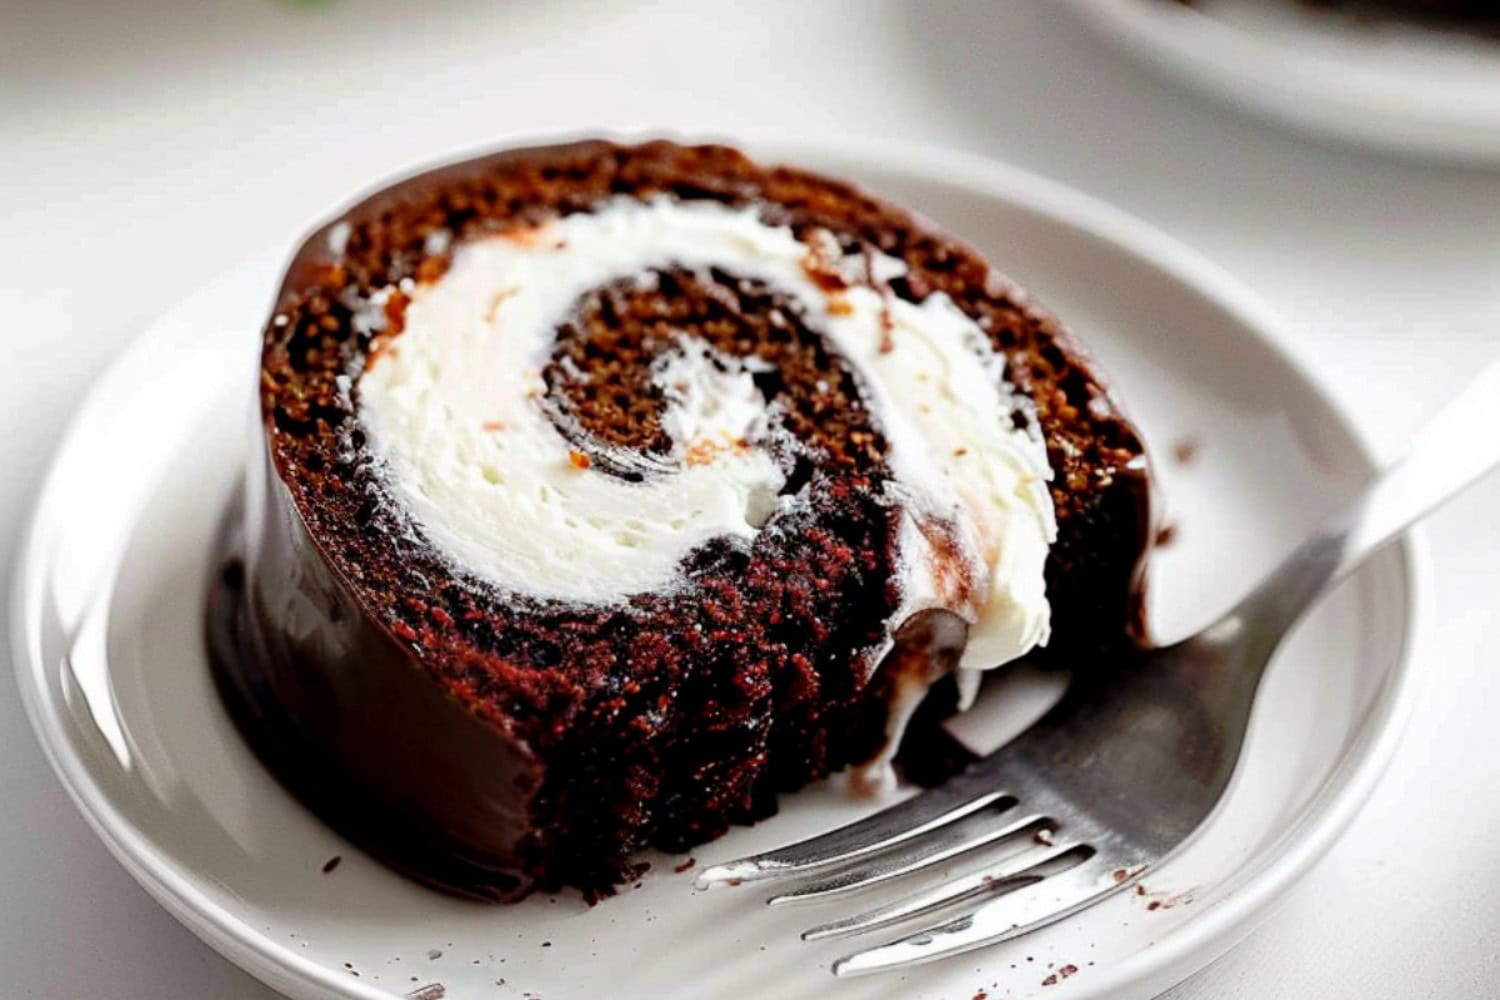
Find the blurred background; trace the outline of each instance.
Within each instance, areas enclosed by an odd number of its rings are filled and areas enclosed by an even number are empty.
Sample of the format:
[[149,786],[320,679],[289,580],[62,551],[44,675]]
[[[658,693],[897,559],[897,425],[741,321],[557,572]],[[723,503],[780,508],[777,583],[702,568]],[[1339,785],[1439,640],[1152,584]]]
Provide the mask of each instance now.
[[[0,566],[9,567],[21,516],[71,411],[94,376],[143,324],[215,274],[266,248],[286,247],[321,214],[388,175],[459,151],[514,139],[601,131],[715,137],[892,138],[953,147],[1008,161],[1115,203],[1207,254],[1280,310],[1295,353],[1325,372],[1336,394],[1388,455],[1467,372],[1500,353],[1500,160],[1431,153],[1397,134],[1379,148],[1284,124],[1199,90],[1087,7],[1116,0],[945,0],[938,2],[589,3],[583,0],[0,0],[0,407]],[[1245,945],[1170,994],[1171,998],[1492,997],[1500,990],[1500,893],[1468,863],[1495,853],[1483,831],[1500,828],[1500,782],[1483,704],[1500,704],[1492,597],[1500,591],[1492,517],[1500,492],[1490,483],[1433,520],[1440,601],[1447,601],[1440,657],[1395,768],[1340,848]],[[8,677],[0,681],[0,965],[12,995],[35,997],[269,998],[270,994],[179,928],[109,857],[74,810],[34,744]],[[1446,846],[1419,870],[1410,865],[1438,834]],[[1473,81],[1453,83],[1452,111]]]

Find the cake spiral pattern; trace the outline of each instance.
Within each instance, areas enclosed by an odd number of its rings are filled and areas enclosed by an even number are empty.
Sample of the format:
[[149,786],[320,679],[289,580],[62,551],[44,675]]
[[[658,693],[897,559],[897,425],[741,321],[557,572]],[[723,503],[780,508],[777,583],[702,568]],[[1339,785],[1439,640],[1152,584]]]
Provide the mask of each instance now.
[[951,672],[960,703],[971,698],[979,673],[1049,644],[1053,656],[1121,641],[1136,613],[1136,579],[1149,532],[1145,464],[1139,440],[1066,335],[971,251],[852,187],[786,168],[762,168],[728,148],[587,143],[501,154],[422,175],[374,195],[310,238],[292,265],[265,338],[261,378],[267,460],[252,475],[243,525],[246,586],[234,596],[233,640],[219,643],[219,682],[252,742],[303,799],[394,863],[432,882],[495,899],[562,882],[601,892],[629,873],[629,853],[646,845],[681,848],[771,810],[775,795],[852,762],[883,769],[920,697]]
[[[827,230],[811,230],[805,243],[786,226],[767,226],[754,210],[656,200],[618,199],[545,225],[473,242],[456,251],[446,275],[412,293],[398,338],[368,364],[358,382],[362,419],[398,499],[459,571],[488,580],[508,593],[555,601],[611,604],[679,585],[679,565],[696,548],[719,540],[748,553],[757,535],[815,507],[814,490],[786,486],[799,461],[834,477],[843,474],[842,455],[899,520],[896,582],[904,617],[933,607],[955,612],[971,626],[965,666],[997,666],[1026,652],[1045,637],[1048,618],[1042,578],[1046,549],[1055,534],[1045,451],[1027,400],[1014,394],[984,333],[940,291],[915,304],[890,295],[888,282],[906,274],[905,264],[879,252],[845,252]],[[634,345],[641,358],[634,370],[614,367],[615,391],[658,404],[632,427],[585,416],[591,348],[578,330],[580,302],[599,323],[601,297],[662,299],[663,273],[731,298],[759,288],[766,320],[799,327],[807,348],[823,359],[824,376],[800,389],[817,406],[820,385],[838,379],[864,430],[794,432],[783,416],[793,401],[775,341],[728,338],[721,347],[700,338],[690,324],[666,322]],[[556,336],[566,322],[571,343]]]

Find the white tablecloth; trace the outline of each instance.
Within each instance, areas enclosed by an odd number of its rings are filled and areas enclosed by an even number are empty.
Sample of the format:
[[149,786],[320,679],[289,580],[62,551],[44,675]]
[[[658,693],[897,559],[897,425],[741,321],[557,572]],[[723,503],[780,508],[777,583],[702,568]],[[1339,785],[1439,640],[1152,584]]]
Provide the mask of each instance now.
[[[1323,369],[1356,417],[1391,452],[1467,371],[1500,352],[1500,173],[1401,162],[1327,145],[1243,118],[1138,68],[1046,0],[956,3],[594,4],[576,0],[331,0],[137,0],[4,0],[0,8],[0,564],[9,565],[23,513],[67,417],[100,367],[150,318],[199,283],[262,247],[286,244],[307,220],[383,175],[448,151],[520,135],[609,127],[818,136],[898,136],[973,150],[1042,172],[1121,205],[1207,253],[1284,311],[1299,353]],[[1500,481],[1491,481],[1432,521],[1439,633],[1420,666],[1425,690],[1394,767],[1342,843],[1245,944],[1168,995],[1173,998],[1481,998],[1500,994],[1500,725],[1500,636],[1494,610],[1500,591]],[[183,930],[112,861],[75,811],[35,745],[6,670],[0,691],[0,962],[11,996],[261,1000],[272,995]]]

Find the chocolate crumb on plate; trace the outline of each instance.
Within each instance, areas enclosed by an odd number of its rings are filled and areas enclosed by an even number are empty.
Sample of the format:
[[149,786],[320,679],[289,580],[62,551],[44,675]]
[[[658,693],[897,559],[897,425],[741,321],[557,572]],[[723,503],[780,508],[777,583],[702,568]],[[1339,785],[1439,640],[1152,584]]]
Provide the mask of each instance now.
[[1155,546],[1160,547],[1165,547],[1171,544],[1176,540],[1178,532],[1178,522],[1174,520],[1167,520],[1160,526],[1155,537]]
[[1184,466],[1192,464],[1199,455],[1201,448],[1201,443],[1196,436],[1182,436],[1172,443],[1172,455],[1177,463]]

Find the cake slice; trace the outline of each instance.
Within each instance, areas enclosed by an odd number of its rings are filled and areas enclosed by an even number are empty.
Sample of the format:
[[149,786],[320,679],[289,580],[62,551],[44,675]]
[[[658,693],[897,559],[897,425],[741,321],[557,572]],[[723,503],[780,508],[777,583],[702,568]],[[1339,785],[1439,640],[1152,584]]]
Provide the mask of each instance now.
[[648,846],[680,850],[774,811],[776,796],[852,764],[880,782],[913,711],[935,685],[934,706],[966,705],[983,671],[1026,655],[1085,663],[1127,639],[1138,619],[1140,569],[1150,539],[1148,474],[1141,441],[1071,337],[971,249],[857,187],[789,167],[758,165],[729,147],[587,142],[506,152],[420,174],[366,198],[309,238],[291,264],[264,336],[260,376],[263,447],[252,463],[240,531],[244,570],[218,589],[213,647],[219,685],[247,737],[283,781],[346,834],[408,873],[452,890],[498,900],[561,884],[603,893],[632,874],[631,854]]

